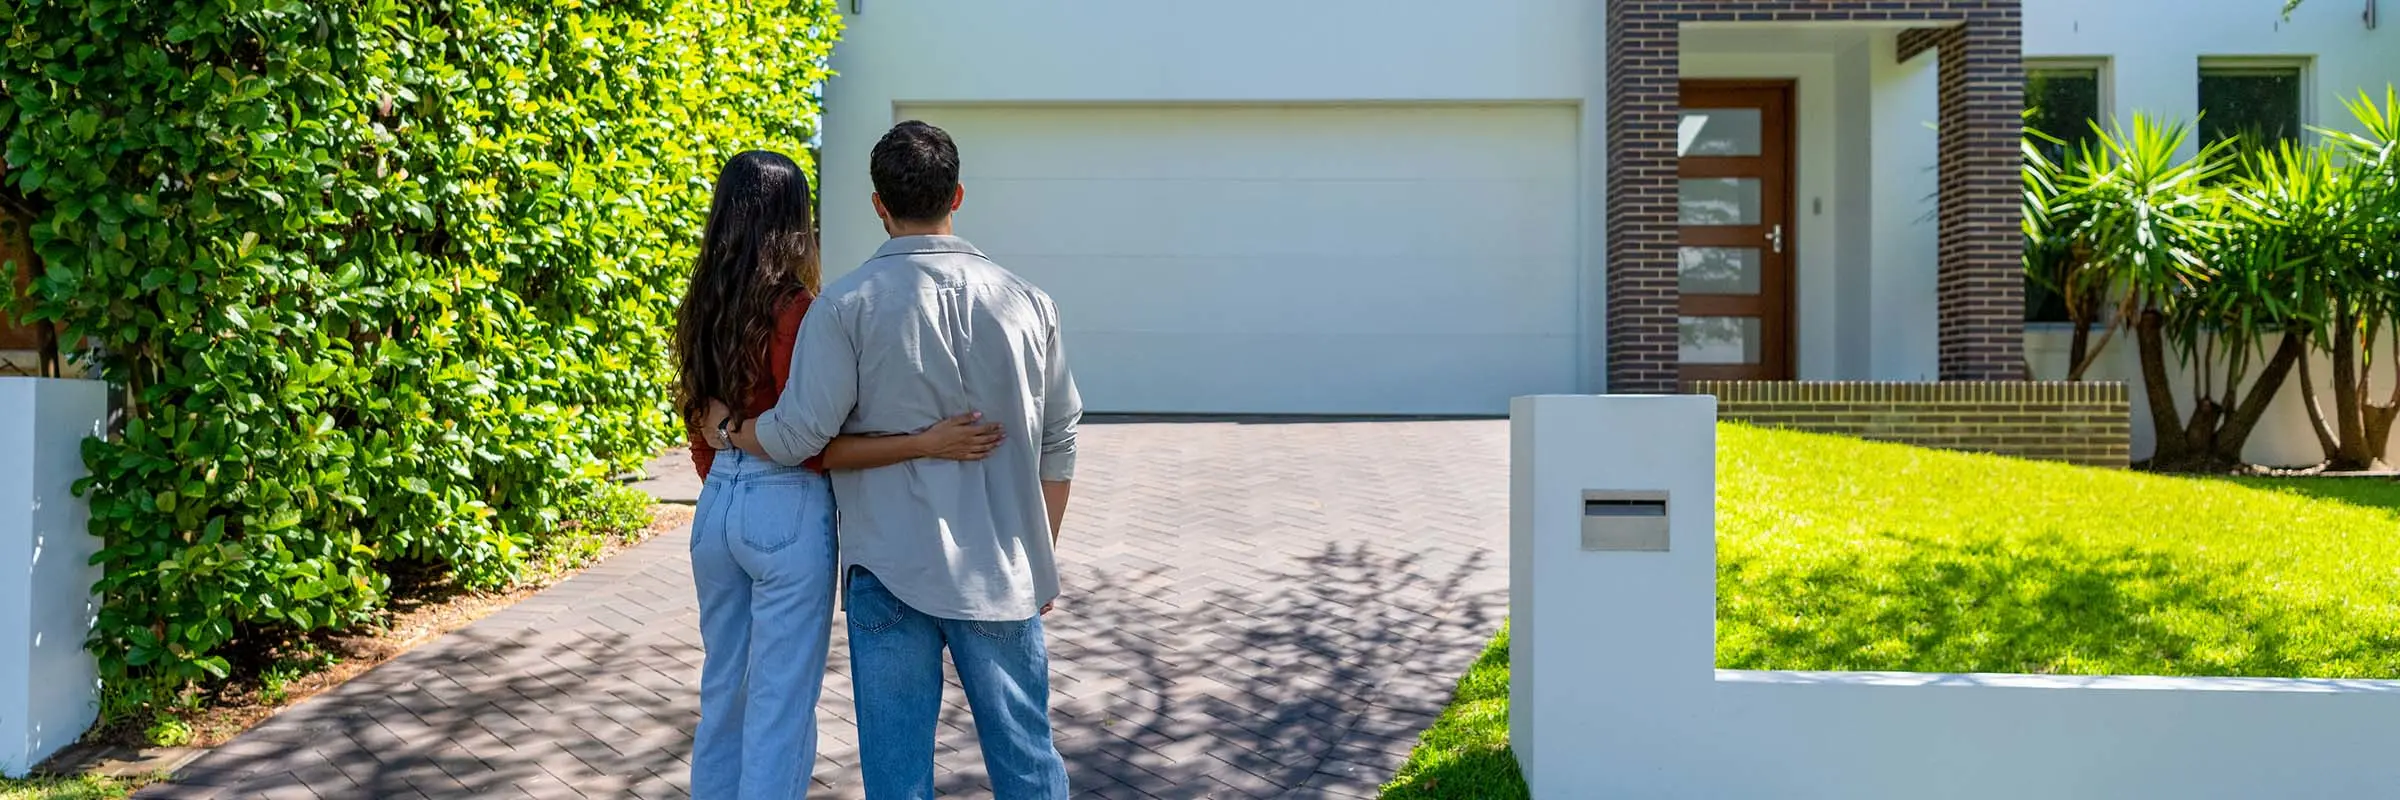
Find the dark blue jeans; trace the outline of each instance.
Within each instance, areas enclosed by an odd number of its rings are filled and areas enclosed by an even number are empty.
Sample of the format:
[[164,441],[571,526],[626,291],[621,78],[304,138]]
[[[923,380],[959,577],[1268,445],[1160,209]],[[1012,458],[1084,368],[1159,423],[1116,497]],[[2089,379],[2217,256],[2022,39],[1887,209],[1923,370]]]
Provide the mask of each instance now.
[[941,663],[947,647],[969,703],[996,800],[1063,800],[1069,795],[1063,760],[1055,748],[1048,713],[1048,665],[1041,619],[999,622],[938,619],[907,606],[864,568],[852,568],[848,587],[847,618],[864,788],[868,800],[931,800],[933,796],[935,737],[944,685]]

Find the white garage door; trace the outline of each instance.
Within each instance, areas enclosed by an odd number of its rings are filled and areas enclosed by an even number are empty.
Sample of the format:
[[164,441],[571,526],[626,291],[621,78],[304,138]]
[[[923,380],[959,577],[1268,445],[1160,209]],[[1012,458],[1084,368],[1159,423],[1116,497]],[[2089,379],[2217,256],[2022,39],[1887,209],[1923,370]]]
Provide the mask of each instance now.
[[1060,305],[1072,365],[1089,409],[1095,412],[1418,414],[1502,413],[1511,396],[1576,390],[1576,116],[1567,107],[1359,106],[1239,107],[1139,106],[919,106],[901,112],[949,130],[960,145],[967,198],[959,230],[1005,266],[1045,287]]

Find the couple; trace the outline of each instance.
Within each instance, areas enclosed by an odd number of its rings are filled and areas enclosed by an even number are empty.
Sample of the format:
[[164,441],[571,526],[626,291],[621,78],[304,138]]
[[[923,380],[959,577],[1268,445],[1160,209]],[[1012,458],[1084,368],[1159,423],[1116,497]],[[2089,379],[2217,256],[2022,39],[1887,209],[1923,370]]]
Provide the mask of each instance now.
[[944,684],[942,653],[947,648],[970,704],[991,783],[1002,800],[1066,798],[1066,770],[1051,738],[1043,616],[1058,593],[1053,548],[1068,498],[1081,404],[1062,354],[1057,310],[1049,297],[952,235],[950,217],[963,201],[956,147],[938,127],[910,121],[893,128],[872,150],[873,203],[891,239],[871,259],[821,294],[807,178],[788,157],[758,151],[734,157],[719,178],[696,272],[677,323],[681,412],[692,431],[692,455],[705,480],[690,545],[705,653],[690,783],[695,800],[803,797],[816,759],[815,706],[822,688],[837,581],[846,613],[864,789],[871,800],[932,798],[936,731]]

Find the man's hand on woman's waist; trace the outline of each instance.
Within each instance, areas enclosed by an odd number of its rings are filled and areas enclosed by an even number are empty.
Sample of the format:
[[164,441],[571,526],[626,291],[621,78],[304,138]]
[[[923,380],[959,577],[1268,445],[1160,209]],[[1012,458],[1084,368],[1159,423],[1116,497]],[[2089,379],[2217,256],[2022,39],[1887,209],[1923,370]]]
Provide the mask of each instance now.
[[[910,446],[908,453],[911,457],[968,461],[979,460],[988,455],[1006,436],[998,423],[984,423],[979,412],[967,412],[941,421],[921,432],[903,435]],[[731,410],[721,402],[712,401],[702,421],[702,435],[707,444],[718,450],[738,449],[763,459],[772,459],[758,439],[755,426],[748,419],[737,425],[724,425]]]

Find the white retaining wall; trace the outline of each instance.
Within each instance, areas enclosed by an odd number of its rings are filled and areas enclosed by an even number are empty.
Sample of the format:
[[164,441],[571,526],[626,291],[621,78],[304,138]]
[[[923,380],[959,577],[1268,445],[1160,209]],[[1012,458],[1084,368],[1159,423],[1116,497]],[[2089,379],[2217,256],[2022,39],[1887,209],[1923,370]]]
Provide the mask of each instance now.
[[[1707,397],[1520,397],[1512,403],[1511,545],[1512,743],[1536,798],[2006,799],[2375,798],[2400,794],[2400,682],[1732,671],[1714,670],[1714,400]],[[1585,490],[1667,492],[1668,542],[1664,552],[1584,549]]]
[[98,681],[94,661],[84,645],[98,612],[98,599],[91,591],[102,572],[89,562],[101,543],[87,532],[88,505],[70,489],[86,473],[80,450],[85,438],[102,434],[107,407],[105,384],[95,381],[0,377],[0,775],[18,777],[58,750],[76,741],[95,719],[98,711]]

